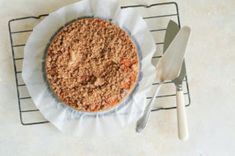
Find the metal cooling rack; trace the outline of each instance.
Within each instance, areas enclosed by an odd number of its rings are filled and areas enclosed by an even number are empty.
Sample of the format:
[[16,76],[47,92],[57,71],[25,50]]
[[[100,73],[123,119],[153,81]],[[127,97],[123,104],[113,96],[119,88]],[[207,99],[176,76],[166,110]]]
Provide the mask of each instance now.
[[[43,14],[38,16],[31,16],[19,18],[12,19],[8,21],[9,32],[14,68],[18,103],[20,119],[22,125],[32,125],[37,124],[48,123],[46,119],[45,120],[39,111],[34,105],[32,100],[27,91],[27,89],[22,79],[22,71],[23,51],[26,41],[33,29],[33,27],[45,17],[49,14]],[[129,8],[133,8],[142,14],[143,18],[147,23],[149,27],[150,31],[154,37],[157,36],[156,40],[157,50],[158,53],[153,57],[153,62],[157,62],[158,59],[161,58],[164,41],[164,36],[166,29],[167,24],[170,19],[176,21],[181,27],[179,14],[178,7],[177,3],[173,2],[169,2],[165,3],[159,3],[148,5],[130,5],[120,7],[123,9]],[[171,82],[165,82],[163,86],[163,93],[154,98],[158,98],[158,103],[161,103],[161,99],[163,102],[163,106],[158,106],[151,110],[154,111],[176,109],[175,96],[176,96],[174,84]],[[186,107],[190,105],[191,101],[187,77],[186,75],[183,84],[184,93],[186,101]],[[168,86],[169,89],[164,89],[164,86]],[[153,97],[147,97],[147,99],[151,99]],[[170,106],[166,105],[166,103],[171,104]],[[157,84],[158,83],[154,83],[153,86]]]

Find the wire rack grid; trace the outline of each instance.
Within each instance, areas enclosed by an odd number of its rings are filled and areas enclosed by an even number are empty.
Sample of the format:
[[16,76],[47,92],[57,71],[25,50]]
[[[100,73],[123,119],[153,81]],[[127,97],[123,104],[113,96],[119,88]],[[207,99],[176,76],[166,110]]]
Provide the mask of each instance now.
[[[22,76],[22,67],[24,47],[28,37],[32,31],[34,26],[39,22],[45,18],[49,14],[43,14],[38,16],[30,16],[12,19],[8,23],[9,32],[13,63],[14,67],[15,78],[16,86],[17,100],[19,109],[19,113],[20,121],[22,125],[30,125],[48,123],[48,122],[41,114],[38,109],[34,105],[32,100],[27,91],[26,85],[23,81]],[[143,17],[143,19],[147,22],[150,31],[153,35],[155,39],[157,47],[157,52],[153,58],[153,63],[156,63],[162,55],[164,42],[163,42],[167,24],[170,19],[176,21],[180,27],[181,26],[180,21],[179,12],[177,3],[173,2],[168,2],[164,3],[157,3],[149,5],[135,5],[121,6],[121,9],[133,8],[137,10]],[[163,83],[163,91],[155,98],[159,99],[156,102],[164,104],[156,106],[152,109],[153,112],[161,110],[170,110],[176,108],[175,97],[176,96],[175,91],[174,85],[171,81]],[[183,88],[186,101],[186,107],[190,106],[191,101],[187,77],[186,75],[183,84]],[[151,99],[153,97],[146,97],[147,99]],[[157,83],[153,83],[153,86],[158,84]],[[169,105],[165,104],[168,103]]]

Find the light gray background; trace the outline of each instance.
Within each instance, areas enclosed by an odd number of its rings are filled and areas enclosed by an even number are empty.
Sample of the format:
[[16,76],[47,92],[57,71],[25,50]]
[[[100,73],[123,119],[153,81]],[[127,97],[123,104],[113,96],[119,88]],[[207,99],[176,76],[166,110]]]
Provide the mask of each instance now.
[[[22,126],[19,121],[14,78],[13,68],[7,24],[8,20],[13,18],[32,15],[37,15],[53,11],[67,4],[75,2],[75,0],[65,1],[60,0],[58,1],[49,0],[45,1],[33,0],[0,0],[0,155],[9,156],[17,155],[21,156],[42,155],[54,155],[58,156],[63,155],[106,156],[154,156],[158,155],[165,156],[232,156],[235,152],[235,98],[234,94],[235,90],[235,13],[235,0],[210,0],[206,1],[202,0],[197,1],[191,0],[186,1],[180,0],[176,0],[179,5],[182,25],[189,25],[192,29],[192,33],[188,48],[188,52],[186,58],[188,75],[192,99],[192,106],[187,109],[189,124],[190,139],[186,142],[182,142],[177,139],[176,114],[175,110],[154,113],[146,130],[140,134],[134,133],[134,125],[131,125],[123,130],[120,135],[109,138],[79,138],[67,136],[59,132],[53,125],[49,124],[30,126]],[[126,1],[122,0],[120,4],[136,4],[140,1]],[[153,0],[152,2],[163,2],[161,1]]]

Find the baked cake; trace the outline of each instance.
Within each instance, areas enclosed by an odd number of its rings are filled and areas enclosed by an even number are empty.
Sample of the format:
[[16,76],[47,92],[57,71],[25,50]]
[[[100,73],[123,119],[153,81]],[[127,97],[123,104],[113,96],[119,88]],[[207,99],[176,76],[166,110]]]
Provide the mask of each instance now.
[[127,33],[117,26],[109,21],[97,18],[81,18],[70,23],[57,32],[51,41],[47,49],[45,64],[46,78],[50,88],[61,102],[79,111],[86,112],[95,112],[107,110],[121,103],[134,89],[138,77],[139,63],[136,46]]

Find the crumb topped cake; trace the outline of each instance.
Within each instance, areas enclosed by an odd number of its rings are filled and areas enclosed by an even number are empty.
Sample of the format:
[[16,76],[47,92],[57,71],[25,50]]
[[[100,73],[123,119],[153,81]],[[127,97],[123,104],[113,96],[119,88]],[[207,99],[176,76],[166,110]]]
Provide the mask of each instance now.
[[136,46],[127,33],[111,22],[97,18],[82,18],[72,22],[57,32],[57,33],[52,39],[47,49],[45,64],[46,78],[50,88],[61,102],[79,111],[86,112],[96,112],[110,109],[121,103],[134,89],[138,77],[139,61]]

